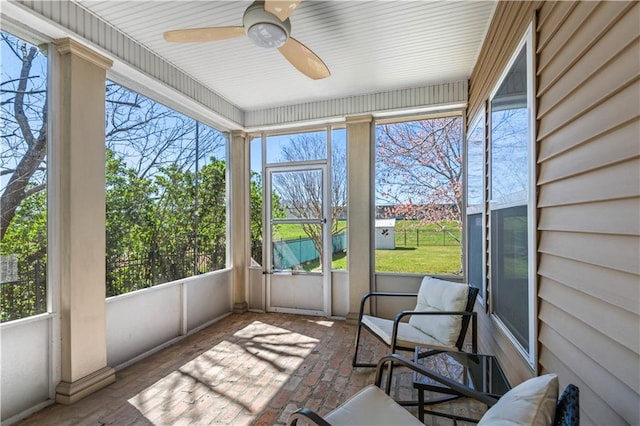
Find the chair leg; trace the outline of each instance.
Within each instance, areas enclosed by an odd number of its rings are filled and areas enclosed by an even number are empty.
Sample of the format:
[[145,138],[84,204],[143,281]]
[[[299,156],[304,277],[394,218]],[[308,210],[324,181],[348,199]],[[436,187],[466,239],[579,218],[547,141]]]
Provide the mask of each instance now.
[[356,335],[355,345],[353,358],[352,362],[352,366],[355,367],[376,367],[377,364],[369,363],[359,363],[357,360],[360,339],[362,327],[361,323],[359,323]]
[[391,390],[392,376],[393,372],[393,363],[391,362],[390,361],[387,374],[386,393],[389,394],[390,394]]
[[477,316],[476,312],[473,312],[472,317],[472,350],[473,354],[478,352],[477,343]]
[[357,366],[357,357],[358,353],[360,336],[361,330],[361,325],[359,322],[356,335],[354,353],[352,362],[352,366],[355,367]]
[[[389,362],[388,370],[387,375],[386,392],[389,396],[390,395],[391,389],[392,378],[394,362]],[[389,349],[391,349],[391,354],[395,354],[395,346],[393,346]]]

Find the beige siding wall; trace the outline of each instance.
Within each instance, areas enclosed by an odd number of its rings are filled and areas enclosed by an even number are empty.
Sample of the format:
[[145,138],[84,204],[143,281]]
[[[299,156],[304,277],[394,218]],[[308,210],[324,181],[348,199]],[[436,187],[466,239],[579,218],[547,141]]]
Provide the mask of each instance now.
[[582,2],[546,4],[541,8],[538,29],[538,154],[539,274],[539,363],[542,372],[559,372],[562,386],[573,382],[580,387],[584,424],[639,424],[640,360],[639,304],[640,215],[640,58],[640,5],[636,2]]
[[[537,34],[537,92],[538,274],[538,365],[540,373],[554,372],[560,375],[561,388],[572,382],[580,387],[582,425],[640,424],[640,170],[640,2],[548,2],[538,5]],[[470,83],[469,120],[477,112],[493,87],[504,64],[524,30],[533,7],[529,4],[500,3],[493,24]],[[485,350],[497,353],[511,378],[521,378],[526,372],[486,315],[482,315],[481,338]]]

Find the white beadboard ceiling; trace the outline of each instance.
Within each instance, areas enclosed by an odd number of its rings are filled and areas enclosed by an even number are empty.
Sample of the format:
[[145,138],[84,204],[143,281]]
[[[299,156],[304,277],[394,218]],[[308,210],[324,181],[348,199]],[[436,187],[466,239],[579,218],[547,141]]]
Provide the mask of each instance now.
[[441,83],[469,79],[495,7],[495,1],[358,1],[354,0],[332,1],[304,0],[291,17],[292,35],[316,53],[328,66],[332,75],[324,80],[314,81],[299,73],[277,51],[255,47],[247,37],[216,42],[176,44],[163,41],[162,32],[173,29],[219,26],[242,26],[242,14],[252,1],[201,1],[75,0],[80,5],[240,108],[247,111]]

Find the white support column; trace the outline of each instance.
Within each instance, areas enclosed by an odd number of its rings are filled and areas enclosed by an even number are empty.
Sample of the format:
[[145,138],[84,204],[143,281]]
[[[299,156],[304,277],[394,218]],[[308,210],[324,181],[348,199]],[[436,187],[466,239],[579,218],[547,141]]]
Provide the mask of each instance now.
[[52,82],[54,86],[51,108],[55,110],[52,133],[58,154],[54,170],[55,186],[58,190],[58,203],[52,215],[59,234],[53,257],[60,267],[57,279],[60,285],[61,381],[56,388],[56,402],[70,404],[115,381],[115,371],[107,366],[106,336],[105,247],[105,88],[106,70],[113,64],[107,59],[68,38],[55,41],[59,57],[59,66]]
[[372,204],[371,192],[372,184],[372,160],[374,151],[373,124],[373,117],[368,115],[350,117],[346,118],[347,136],[348,204],[348,219],[347,266],[349,278],[349,312],[347,316],[347,321],[355,321],[358,317],[361,296],[370,291],[370,284],[372,277],[371,226]]
[[231,259],[233,271],[233,311],[237,313],[246,312],[248,308],[247,298],[248,246],[249,232],[248,228],[249,190],[247,179],[249,167],[247,153],[248,149],[247,145],[248,141],[247,134],[241,131],[235,130],[231,132],[229,169],[230,185],[230,191],[231,221],[230,225]]

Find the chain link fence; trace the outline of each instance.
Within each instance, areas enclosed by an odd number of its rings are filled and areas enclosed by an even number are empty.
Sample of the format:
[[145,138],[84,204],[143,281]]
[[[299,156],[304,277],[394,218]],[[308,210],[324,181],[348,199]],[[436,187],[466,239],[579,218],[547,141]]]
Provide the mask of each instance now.
[[396,247],[409,247],[432,246],[459,246],[461,243],[461,237],[459,229],[451,230],[445,229],[441,230],[419,229],[395,229],[395,239]]
[[[277,270],[283,270],[293,268],[300,265],[316,261],[320,258],[319,253],[311,239],[307,237],[300,237],[296,239],[282,240],[273,242],[273,267]],[[347,240],[345,232],[332,236],[332,253],[337,253],[346,250]],[[262,253],[263,245],[261,240],[253,240],[251,251],[252,259],[257,263],[262,263]]]

